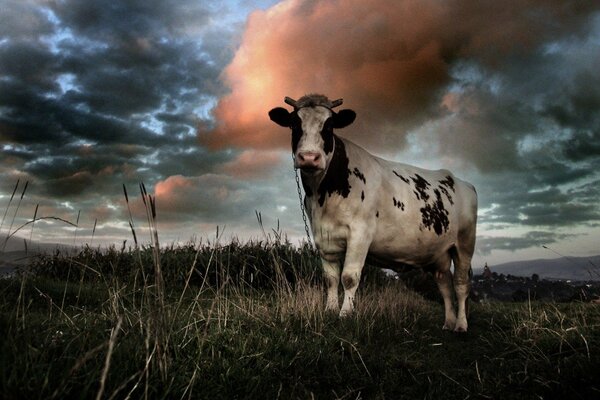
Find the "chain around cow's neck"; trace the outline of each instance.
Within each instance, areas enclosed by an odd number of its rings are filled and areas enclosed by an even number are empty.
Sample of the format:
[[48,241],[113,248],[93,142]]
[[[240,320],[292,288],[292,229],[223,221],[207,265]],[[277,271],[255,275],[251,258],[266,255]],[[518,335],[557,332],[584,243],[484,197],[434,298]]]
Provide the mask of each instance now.
[[300,186],[300,177],[298,172],[298,168],[295,165],[295,157],[292,151],[292,157],[295,174],[296,181],[297,185],[297,189],[301,211],[308,243],[311,249],[315,249],[314,248],[310,234],[310,231],[308,225],[305,207],[304,208],[304,203],[302,193]]

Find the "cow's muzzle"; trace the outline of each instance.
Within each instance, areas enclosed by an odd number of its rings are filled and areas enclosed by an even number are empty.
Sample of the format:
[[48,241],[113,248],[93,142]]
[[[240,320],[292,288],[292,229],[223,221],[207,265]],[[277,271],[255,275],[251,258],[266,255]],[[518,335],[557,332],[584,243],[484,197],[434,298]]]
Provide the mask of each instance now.
[[296,157],[296,167],[308,172],[315,172],[322,169],[322,157],[320,153],[316,152],[299,152]]

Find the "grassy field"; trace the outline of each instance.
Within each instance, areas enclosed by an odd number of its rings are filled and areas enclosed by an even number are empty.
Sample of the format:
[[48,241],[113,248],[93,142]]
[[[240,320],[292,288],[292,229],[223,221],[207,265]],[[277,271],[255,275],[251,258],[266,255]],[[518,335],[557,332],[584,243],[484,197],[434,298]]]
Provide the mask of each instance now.
[[318,275],[318,265],[309,249],[295,249],[289,245],[261,243],[242,245],[233,243],[227,246],[193,245],[163,250],[160,256],[159,280],[151,249],[98,251],[87,248],[75,256],[54,255],[39,260],[30,275],[0,280],[0,397],[4,399],[92,398],[198,398],[325,399],[468,398],[598,398],[600,394],[600,307],[588,304],[496,303],[472,305],[469,333],[462,335],[442,331],[443,307],[405,289],[401,282],[386,278],[375,271],[368,272],[359,292],[357,312],[344,320],[324,311],[324,295]]

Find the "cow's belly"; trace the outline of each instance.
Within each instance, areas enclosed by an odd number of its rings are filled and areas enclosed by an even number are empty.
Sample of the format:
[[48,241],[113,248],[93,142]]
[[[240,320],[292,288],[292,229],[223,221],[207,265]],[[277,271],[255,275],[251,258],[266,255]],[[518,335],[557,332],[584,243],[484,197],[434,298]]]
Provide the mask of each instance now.
[[[439,235],[426,229],[414,229],[414,221],[407,220],[403,221],[391,221],[387,222],[372,220],[378,227],[375,231],[369,245],[369,254],[380,260],[420,266],[429,265],[446,256],[448,251],[456,242],[456,229],[450,228],[446,233]],[[344,259],[349,236],[353,228],[351,219],[341,223],[339,218],[329,218],[325,215],[319,215],[318,222],[314,224],[313,235],[315,243],[322,257],[329,261],[340,261]]]
[[391,221],[377,229],[368,253],[374,256],[381,260],[387,260],[397,263],[402,263],[421,266],[432,264],[444,257],[446,257],[450,248],[456,244],[456,224],[451,223],[449,230],[441,235],[422,227],[419,230],[419,222],[408,219],[402,221]]

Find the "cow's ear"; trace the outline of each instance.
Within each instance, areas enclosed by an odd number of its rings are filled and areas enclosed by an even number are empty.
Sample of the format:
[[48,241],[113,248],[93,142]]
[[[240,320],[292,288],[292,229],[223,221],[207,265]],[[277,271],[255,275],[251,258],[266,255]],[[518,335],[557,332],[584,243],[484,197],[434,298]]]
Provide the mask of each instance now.
[[339,129],[343,128],[353,123],[356,117],[356,113],[352,110],[348,109],[343,109],[333,115],[333,127]]
[[286,109],[281,107],[277,107],[269,111],[269,115],[270,119],[279,125],[285,127],[289,127],[291,123],[290,112]]

